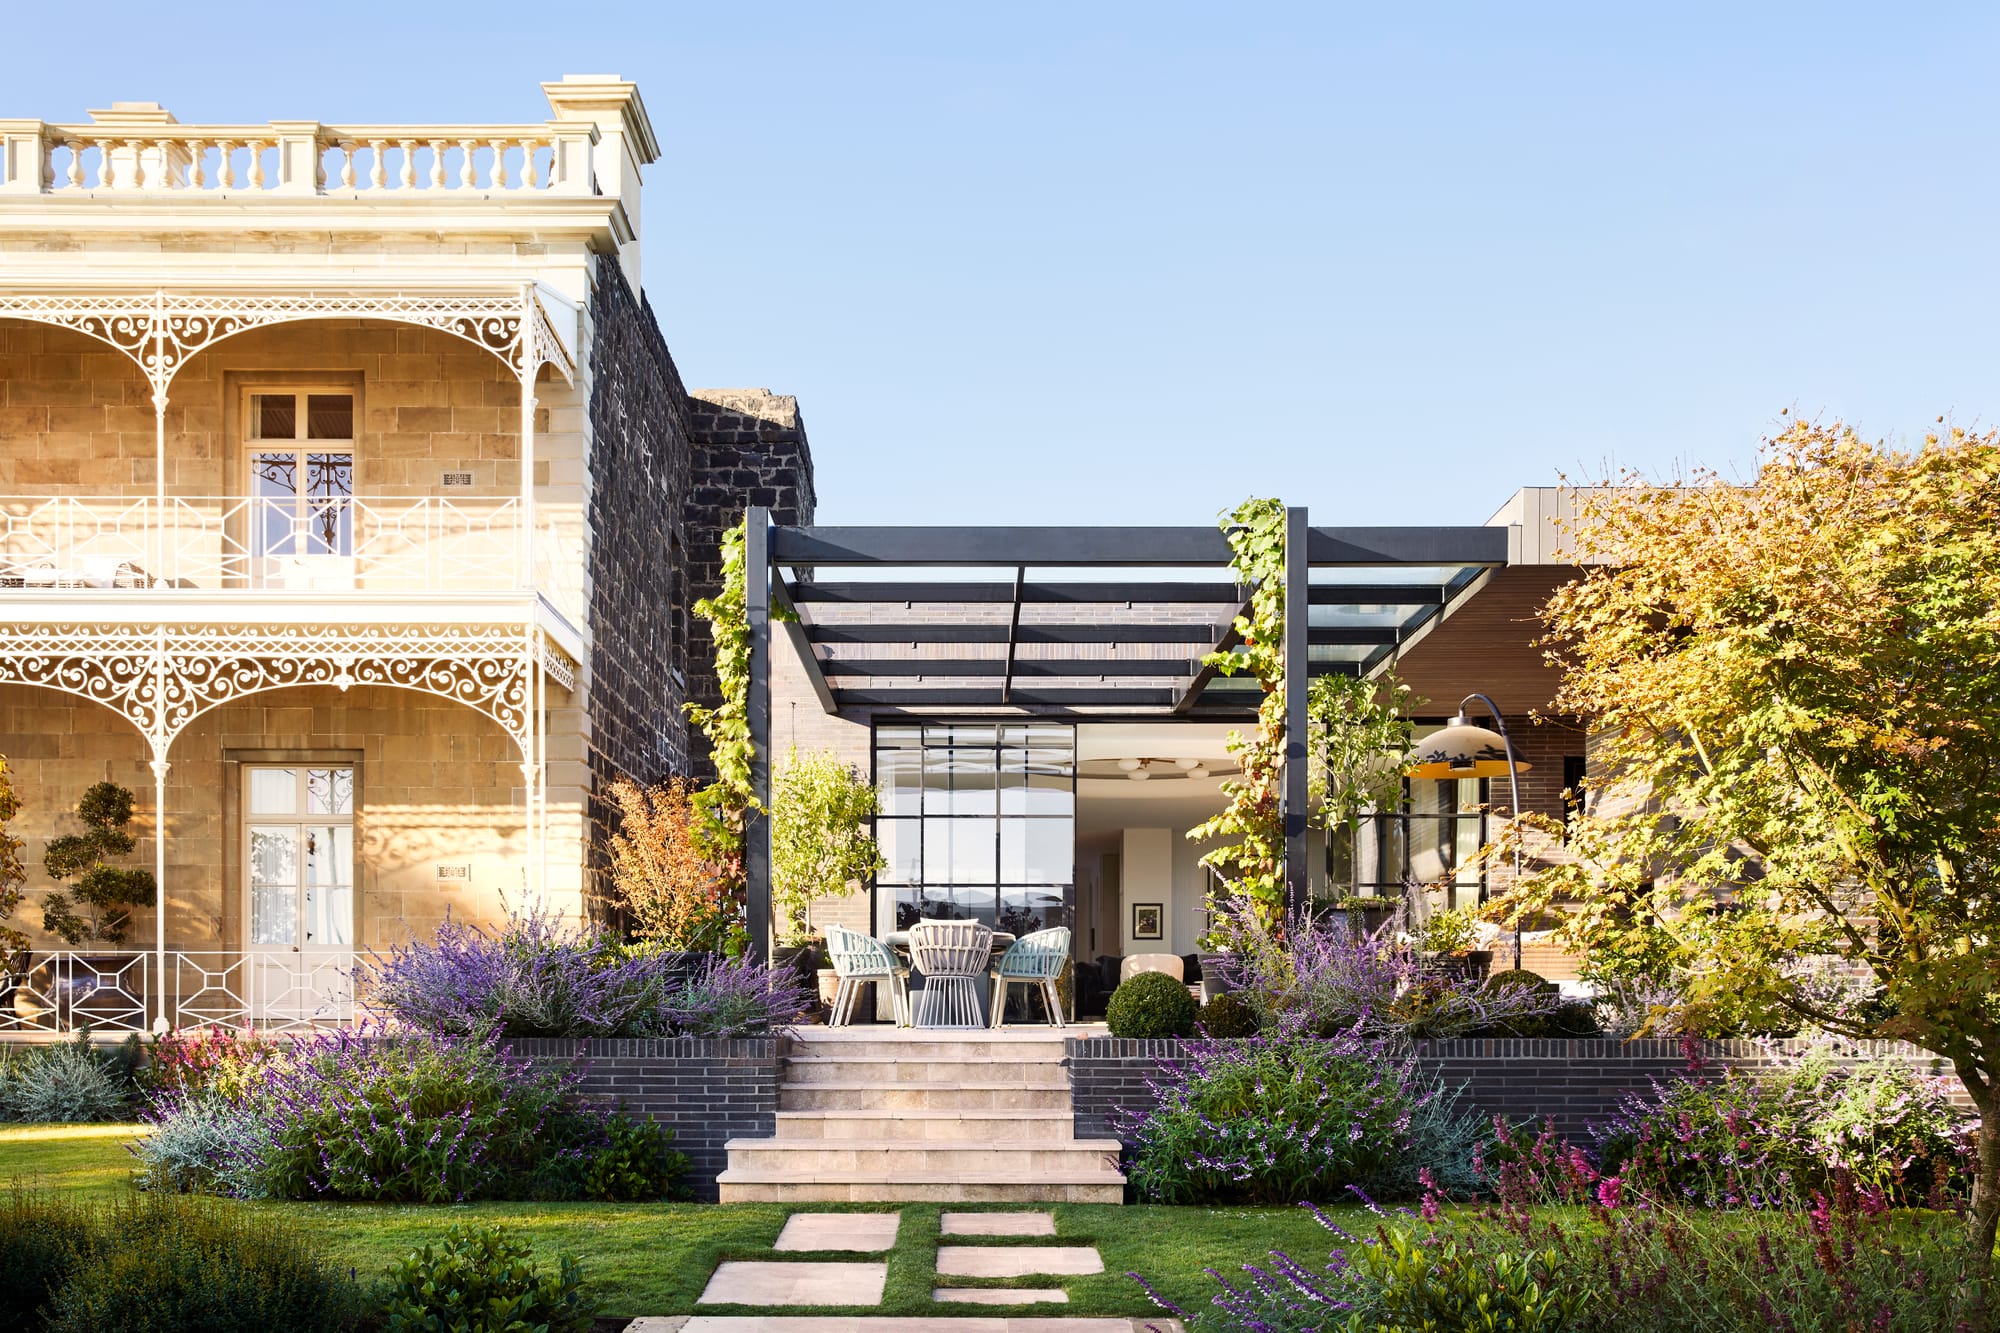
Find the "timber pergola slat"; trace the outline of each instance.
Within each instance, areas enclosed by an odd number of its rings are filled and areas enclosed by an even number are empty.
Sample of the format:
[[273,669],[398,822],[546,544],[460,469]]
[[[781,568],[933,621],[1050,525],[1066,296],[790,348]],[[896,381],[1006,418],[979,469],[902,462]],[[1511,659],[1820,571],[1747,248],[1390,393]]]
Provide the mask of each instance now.
[[[831,714],[850,709],[1152,710],[1171,716],[1220,710],[1239,715],[1254,709],[1255,691],[1214,686],[1218,674],[1199,659],[1237,646],[1234,622],[1250,592],[1230,579],[1228,540],[1214,527],[773,527],[766,534],[773,597],[799,619],[786,627],[821,705]],[[1292,543],[1307,550],[1311,573],[1293,596],[1308,608],[1301,649],[1309,675],[1362,674],[1385,662],[1410,633],[1439,616],[1481,570],[1506,563],[1509,531],[1496,527],[1307,528]]]

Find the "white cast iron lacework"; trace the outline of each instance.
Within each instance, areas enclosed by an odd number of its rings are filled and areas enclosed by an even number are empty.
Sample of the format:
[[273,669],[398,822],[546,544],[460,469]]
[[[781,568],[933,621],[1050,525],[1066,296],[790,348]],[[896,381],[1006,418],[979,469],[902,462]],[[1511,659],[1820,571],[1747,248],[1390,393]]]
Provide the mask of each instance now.
[[80,293],[0,292],[0,315],[76,330],[111,346],[131,358],[152,385],[157,403],[163,401],[175,375],[199,352],[234,334],[279,323],[336,318],[377,318],[434,328],[476,345],[500,358],[526,383],[545,364],[552,364],[572,383],[576,367],[535,289],[527,287],[484,295],[315,292],[241,294],[175,291]]
[[[207,627],[44,625],[0,626],[0,680],[52,688],[103,704],[129,720],[152,744],[156,759],[163,759],[175,738],[203,713],[254,693],[302,685],[331,685],[343,691],[358,683],[415,689],[463,704],[497,722],[527,754],[530,746],[529,692],[536,655],[521,626],[328,626]],[[564,661],[559,653],[543,645],[543,660]]]

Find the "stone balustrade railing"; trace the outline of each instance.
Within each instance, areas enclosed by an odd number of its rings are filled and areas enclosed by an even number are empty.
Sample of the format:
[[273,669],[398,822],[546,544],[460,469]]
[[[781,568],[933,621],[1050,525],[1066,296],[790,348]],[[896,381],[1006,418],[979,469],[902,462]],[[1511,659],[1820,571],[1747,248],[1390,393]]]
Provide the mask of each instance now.
[[275,121],[265,125],[191,126],[163,117],[149,122],[68,125],[16,120],[0,121],[0,194],[96,195],[135,192],[296,195],[363,198],[520,195],[587,196],[598,193],[590,156],[597,129],[584,121],[553,121],[538,125],[333,127],[313,122]]

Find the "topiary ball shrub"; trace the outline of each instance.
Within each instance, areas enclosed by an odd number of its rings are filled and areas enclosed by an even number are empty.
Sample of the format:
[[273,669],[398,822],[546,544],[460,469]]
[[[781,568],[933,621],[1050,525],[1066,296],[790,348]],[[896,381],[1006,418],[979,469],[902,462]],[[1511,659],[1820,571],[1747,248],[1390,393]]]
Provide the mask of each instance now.
[[1495,991],[1507,988],[1518,988],[1536,990],[1553,999],[1560,991],[1556,984],[1531,971],[1524,969],[1510,969],[1491,974],[1484,984],[1484,990]]
[[1255,1008],[1240,992],[1229,992],[1215,996],[1199,1009],[1197,1023],[1202,1033],[1211,1038],[1226,1039],[1244,1038],[1256,1035],[1260,1027],[1259,1017]]
[[592,1326],[596,1306],[581,1292],[582,1272],[573,1256],[561,1254],[556,1272],[544,1272],[536,1265],[531,1249],[496,1228],[476,1228],[454,1226],[440,1246],[425,1245],[392,1267],[381,1295],[383,1326],[390,1333],[514,1333],[526,1329],[545,1329],[552,1333],[581,1333]]
[[1110,1032],[1114,1037],[1143,1039],[1192,1036],[1199,1007],[1183,983],[1163,973],[1142,973],[1116,987],[1107,1007],[1106,1018]]

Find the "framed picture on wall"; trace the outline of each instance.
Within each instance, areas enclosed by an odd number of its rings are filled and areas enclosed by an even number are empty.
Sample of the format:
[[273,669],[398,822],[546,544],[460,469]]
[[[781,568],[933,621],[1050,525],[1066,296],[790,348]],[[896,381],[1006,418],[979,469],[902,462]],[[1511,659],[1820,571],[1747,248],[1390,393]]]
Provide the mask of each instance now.
[[1164,938],[1163,923],[1163,905],[1159,903],[1134,903],[1132,937],[1139,940],[1160,940]]

